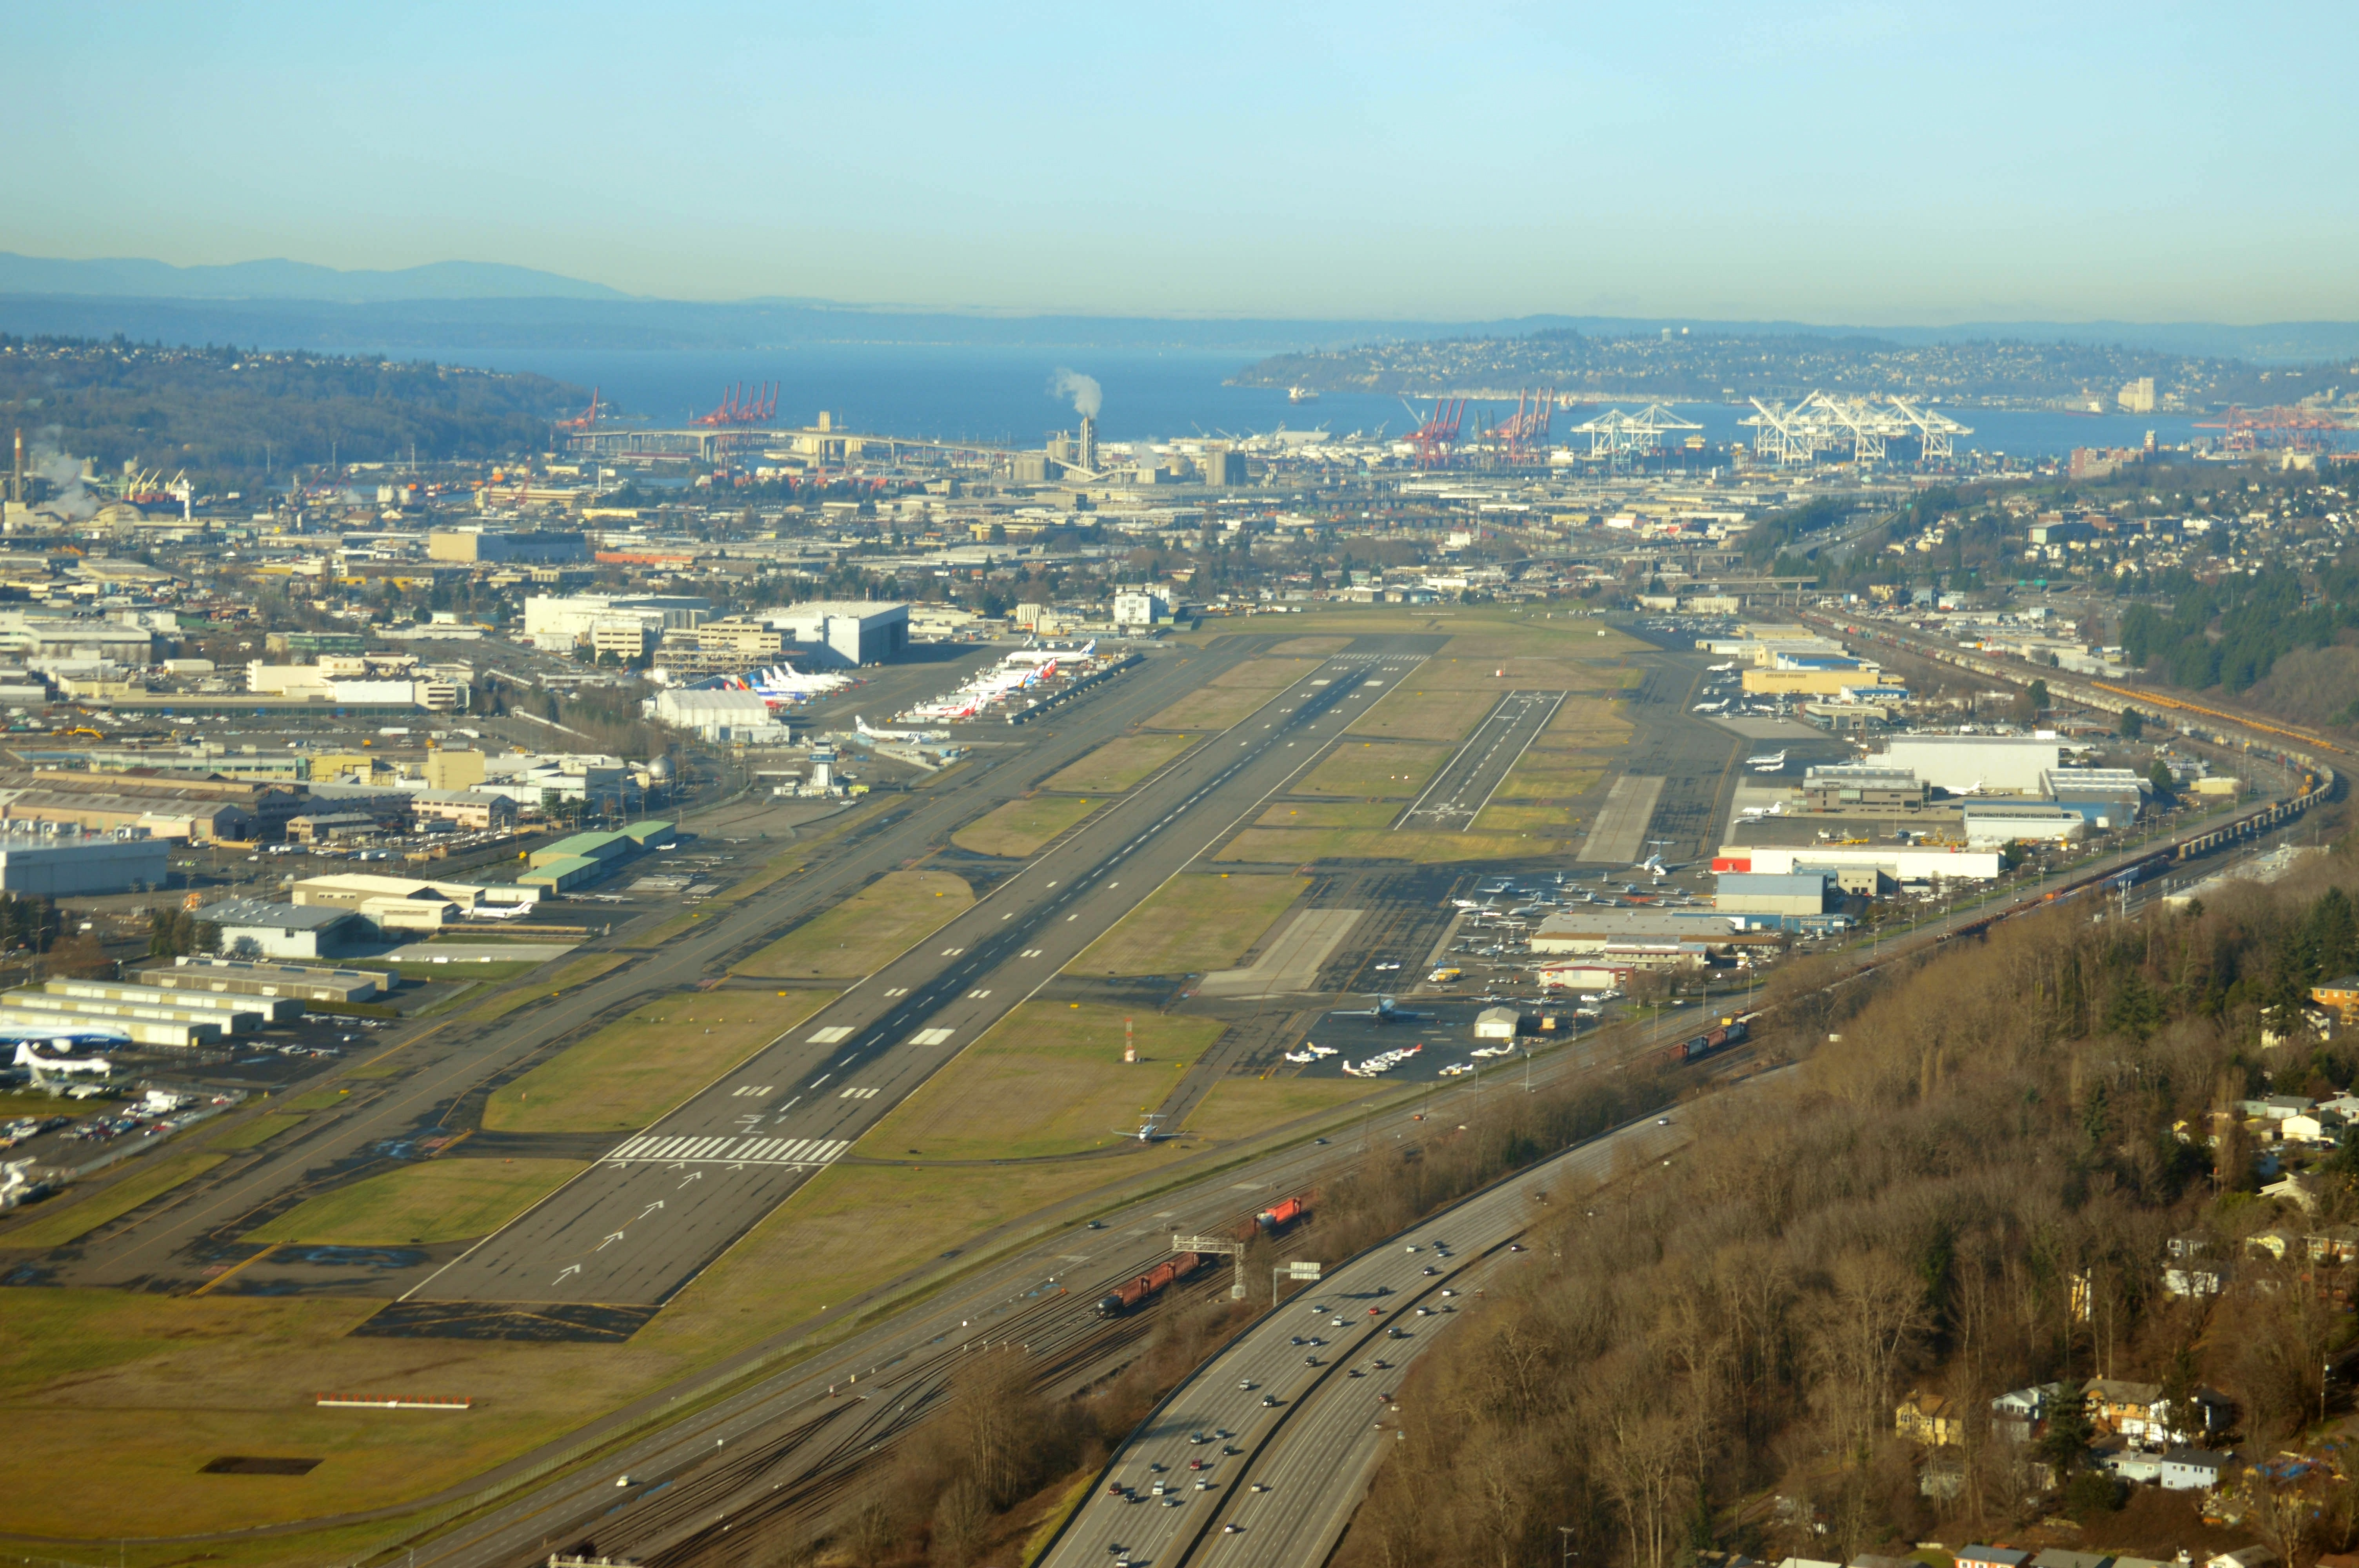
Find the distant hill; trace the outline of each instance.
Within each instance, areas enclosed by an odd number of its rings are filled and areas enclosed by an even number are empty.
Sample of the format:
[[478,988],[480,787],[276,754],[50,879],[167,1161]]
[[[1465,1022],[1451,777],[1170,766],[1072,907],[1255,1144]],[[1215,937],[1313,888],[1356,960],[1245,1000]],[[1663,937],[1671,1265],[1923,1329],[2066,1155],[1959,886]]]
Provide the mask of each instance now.
[[294,300],[353,304],[419,300],[561,298],[622,300],[630,297],[602,285],[506,264],[450,261],[396,270],[344,270],[278,258],[217,265],[179,266],[147,258],[60,259],[0,252],[0,294],[201,300]]

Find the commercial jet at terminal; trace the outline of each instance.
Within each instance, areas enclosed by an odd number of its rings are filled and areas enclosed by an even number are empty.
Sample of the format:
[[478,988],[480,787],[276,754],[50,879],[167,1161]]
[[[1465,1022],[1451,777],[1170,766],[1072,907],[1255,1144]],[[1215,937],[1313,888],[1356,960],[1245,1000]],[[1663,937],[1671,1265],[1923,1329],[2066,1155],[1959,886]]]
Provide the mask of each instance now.
[[1746,766],[1756,771],[1767,772],[1780,771],[1785,766],[1788,753],[1782,750],[1775,753],[1757,754],[1747,759]]

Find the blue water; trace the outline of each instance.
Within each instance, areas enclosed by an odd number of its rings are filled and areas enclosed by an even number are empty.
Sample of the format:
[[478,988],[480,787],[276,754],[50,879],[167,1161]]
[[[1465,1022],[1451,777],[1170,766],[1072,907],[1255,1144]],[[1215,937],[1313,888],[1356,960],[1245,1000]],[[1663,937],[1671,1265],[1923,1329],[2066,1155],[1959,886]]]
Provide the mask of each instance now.
[[[900,436],[1035,447],[1049,434],[1075,426],[1073,407],[1050,384],[1060,370],[1094,377],[1103,389],[1100,433],[1110,441],[1309,427],[1399,435],[1414,423],[1398,397],[1331,393],[1313,405],[1290,405],[1282,390],[1225,385],[1223,382],[1259,357],[1251,351],[1056,350],[1022,347],[831,343],[751,351],[449,350],[420,356],[501,370],[535,372],[600,390],[603,397],[659,425],[675,425],[714,407],[731,384],[777,383],[777,419],[805,425],[825,409],[849,428]],[[2189,416],[2064,414],[1960,409],[1951,416],[1975,430],[1956,447],[2017,457],[2061,456],[2076,447],[2137,446],[2150,429],[2166,447],[2202,434]],[[1748,437],[1749,406],[1681,405],[1679,411],[1715,444]],[[1594,410],[1560,410],[1558,434],[1590,416]],[[1513,412],[1513,400],[1484,409],[1494,419]]]

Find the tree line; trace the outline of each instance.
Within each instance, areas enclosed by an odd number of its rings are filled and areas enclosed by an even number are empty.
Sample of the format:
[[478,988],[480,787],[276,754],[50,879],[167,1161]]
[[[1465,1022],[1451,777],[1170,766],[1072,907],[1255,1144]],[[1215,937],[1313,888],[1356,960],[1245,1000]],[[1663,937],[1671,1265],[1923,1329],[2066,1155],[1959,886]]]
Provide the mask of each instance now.
[[[2286,887],[2251,888],[2126,923],[2081,905],[2001,925],[1979,946],[1945,949],[1887,979],[1829,990],[1809,964],[1783,975],[1773,991],[1785,1040],[1817,1043],[1795,1074],[1697,1103],[1691,1142],[1667,1165],[1635,1172],[1590,1202],[1536,1210],[1528,1261],[1422,1359],[1402,1392],[1403,1436],[1343,1546],[1346,1568],[1550,1562],[1569,1548],[1590,1568],[1667,1568],[1712,1549],[1833,1559],[2023,1530],[2060,1507],[2081,1521],[2080,1547],[2168,1558],[2179,1546],[2262,1539],[2295,1563],[2354,1539],[2359,1494],[2337,1481],[2266,1487],[2239,1533],[2205,1527],[2184,1494],[2129,1491],[2084,1465],[2086,1433],[2064,1418],[2045,1452],[2006,1441],[1988,1418],[1992,1397],[2029,1385],[2105,1377],[2222,1390],[2234,1403],[2237,1436],[2271,1454],[2321,1415],[2320,1370],[2351,1338],[2348,1265],[2251,1249],[2253,1237],[2325,1230],[2359,1217],[2359,1146],[2332,1160],[2314,1216],[2264,1198],[2236,1101],[2266,1093],[2334,1094],[2359,1076],[2359,1047],[2317,1040],[2300,1022],[2309,986],[2359,963],[2352,893],[2359,871],[2348,844]],[[1923,1450],[1895,1434],[1895,1402],[1912,1390],[1947,1400],[1956,1420],[1951,1482],[1926,1496]],[[2220,1294],[2171,1293],[2172,1243],[2227,1263]]]

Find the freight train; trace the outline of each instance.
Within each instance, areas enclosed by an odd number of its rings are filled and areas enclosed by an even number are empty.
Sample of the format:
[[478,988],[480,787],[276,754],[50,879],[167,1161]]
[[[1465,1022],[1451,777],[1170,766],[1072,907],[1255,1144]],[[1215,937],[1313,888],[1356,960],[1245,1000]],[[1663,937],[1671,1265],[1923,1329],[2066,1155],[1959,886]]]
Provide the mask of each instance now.
[[1731,1019],[1711,1031],[1670,1044],[1660,1053],[1660,1059],[1665,1065],[1674,1066],[1699,1060],[1730,1045],[1743,1043],[1750,1033],[1745,1021]]
[[1194,1252],[1180,1252],[1149,1271],[1123,1283],[1099,1301],[1096,1310],[1099,1317],[1112,1317],[1129,1311],[1171,1284],[1193,1274],[1203,1261],[1202,1256]]
[[1282,1230],[1309,1211],[1307,1201],[1300,1197],[1291,1197],[1268,1209],[1262,1211],[1256,1216],[1256,1224],[1263,1233],[1274,1235]]

